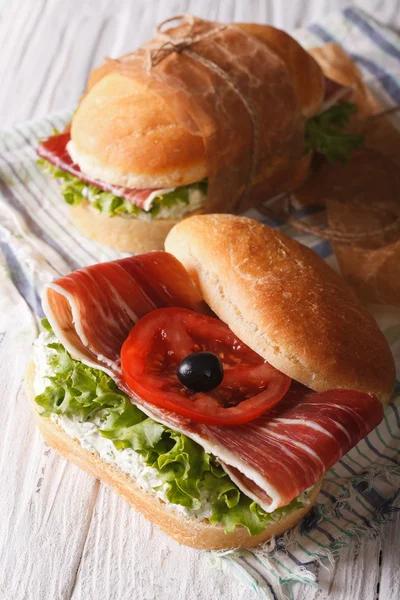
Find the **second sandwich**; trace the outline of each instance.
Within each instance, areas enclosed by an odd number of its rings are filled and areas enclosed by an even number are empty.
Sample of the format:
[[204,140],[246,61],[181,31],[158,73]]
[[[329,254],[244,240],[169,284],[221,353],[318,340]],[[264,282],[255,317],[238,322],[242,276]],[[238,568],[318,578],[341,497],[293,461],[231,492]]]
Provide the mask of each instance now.
[[240,212],[276,194],[296,188],[307,176],[312,155],[306,142],[307,121],[320,112],[328,95],[332,99],[332,82],[328,83],[316,61],[292,37],[273,27],[250,24],[220,24],[187,16],[174,27],[159,31],[155,38],[134,52],[115,60],[108,60],[91,74],[87,89],[66,131],[54,135],[40,144],[38,150],[44,169],[61,181],[61,191],[70,206],[73,222],[88,236],[123,251],[142,252],[162,248],[167,232],[183,218],[198,213],[223,212]]

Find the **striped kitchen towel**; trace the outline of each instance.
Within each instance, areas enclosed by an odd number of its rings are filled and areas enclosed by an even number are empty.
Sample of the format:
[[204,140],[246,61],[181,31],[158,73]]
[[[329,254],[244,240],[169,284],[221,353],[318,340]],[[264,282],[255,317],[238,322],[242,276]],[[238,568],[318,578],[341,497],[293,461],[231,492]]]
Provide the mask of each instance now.
[[[259,591],[262,597],[275,599],[292,598],[292,584],[299,582],[317,586],[315,566],[321,561],[332,561],[335,555],[356,536],[378,536],[382,524],[389,521],[399,499],[400,465],[400,388],[399,384],[392,402],[387,406],[383,423],[330,470],[314,508],[296,529],[254,551],[211,553],[214,564],[230,569],[243,581]],[[51,134],[54,128],[62,128],[71,116],[65,112],[40,121],[31,122],[2,133],[0,140],[0,270],[0,330],[10,334],[10,328],[15,327],[15,335],[8,335],[10,346],[0,346],[4,355],[16,352],[22,342],[17,327],[18,315],[11,304],[5,305],[8,298],[16,300],[17,290],[31,310],[29,317],[41,318],[40,294],[45,283],[81,266],[119,258],[124,255],[85,238],[70,224],[67,206],[60,197],[55,183],[41,173],[36,163],[35,148],[38,139]],[[316,46],[329,41],[339,42],[357,63],[370,87],[382,104],[388,106],[400,103],[400,39],[398,35],[374,22],[373,18],[353,9],[347,9],[295,34],[305,46]],[[388,307],[375,308],[373,312],[391,347],[400,373],[400,310]],[[329,243],[266,219],[261,212],[253,209],[245,213],[280,229],[313,249],[335,268],[335,260]],[[309,220],[311,211],[299,208],[296,216]],[[30,327],[33,320],[26,319],[26,328]]]

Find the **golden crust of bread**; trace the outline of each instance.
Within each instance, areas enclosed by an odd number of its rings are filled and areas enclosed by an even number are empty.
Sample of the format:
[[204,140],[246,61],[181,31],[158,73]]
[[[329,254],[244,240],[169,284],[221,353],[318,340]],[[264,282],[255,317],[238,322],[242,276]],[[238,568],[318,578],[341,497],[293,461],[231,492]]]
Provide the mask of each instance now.
[[281,233],[251,219],[222,214],[194,216],[176,225],[167,236],[165,248],[179,259],[194,279],[205,300],[216,314],[228,325],[238,337],[279,370],[316,391],[344,388],[375,394],[382,402],[388,401],[393,389],[395,372],[393,358],[386,340],[372,317],[358,300],[348,285],[313,251]]
[[49,418],[41,417],[34,402],[34,387],[35,367],[32,360],[28,366],[25,381],[28,398],[30,399],[36,422],[46,443],[61,455],[112,489],[136,510],[142,513],[144,517],[178,542],[195,548],[209,550],[216,550],[228,548],[248,548],[256,546],[274,536],[280,535],[287,530],[295,526],[311,509],[317,497],[322,484],[322,479],[318,481],[310,495],[310,504],[300,509],[295,510],[278,522],[268,526],[264,532],[255,536],[250,536],[246,528],[238,526],[232,534],[225,534],[222,525],[213,525],[206,521],[199,521],[181,515],[170,508],[157,497],[144,491],[125,473],[102,460],[99,456],[83,448],[77,440],[69,436],[62,428]]
[[283,61],[286,65],[292,79],[293,85],[301,104],[303,116],[309,117],[317,113],[323,103],[325,87],[324,75],[316,60],[294,39],[290,35],[283,31],[268,25],[262,25],[251,23],[239,23],[234,25],[256,37],[270,47]]
[[178,221],[173,219],[155,219],[151,221],[147,221],[135,218],[127,218],[120,216],[109,217],[107,213],[101,213],[91,207],[89,201],[83,200],[79,205],[70,207],[71,220],[78,229],[86,236],[122,252],[145,253],[154,250],[163,250],[165,238],[169,231]]
[[163,98],[131,79],[116,73],[110,73],[95,84],[81,101],[73,118],[71,128],[71,136],[75,153],[74,157],[84,172],[93,177],[107,182],[132,188],[162,188],[183,186],[202,179],[207,176],[207,167],[204,147],[201,137],[193,135],[178,124]]
[[[106,65],[95,70],[90,79],[89,88],[74,114],[71,129],[71,155],[87,175],[113,184],[134,188],[161,188],[182,186],[205,178],[208,174],[206,154],[202,139],[179,125],[164,99],[144,85],[127,76],[109,71]],[[324,81],[322,72],[316,61],[288,34],[272,27],[254,24],[234,24],[239,28],[265,43],[286,65],[305,117],[315,114],[321,106],[324,92]]]

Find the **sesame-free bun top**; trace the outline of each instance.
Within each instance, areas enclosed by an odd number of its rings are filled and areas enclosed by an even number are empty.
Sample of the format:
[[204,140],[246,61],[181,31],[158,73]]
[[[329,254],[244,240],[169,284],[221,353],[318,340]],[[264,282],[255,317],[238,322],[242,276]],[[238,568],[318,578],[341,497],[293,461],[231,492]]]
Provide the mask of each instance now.
[[73,158],[84,172],[92,177],[118,185],[122,185],[131,188],[160,188],[177,187],[201,180],[207,175],[207,168],[204,145],[200,136],[193,135],[177,123],[175,118],[164,99],[131,78],[115,73],[110,73],[96,83],[82,100],[72,120],[71,131],[72,145],[69,149]]
[[[94,71],[90,77],[88,89],[72,119],[70,153],[73,159],[87,175],[113,184],[136,188],[164,188],[182,186],[203,179],[209,175],[205,148],[201,136],[190,132],[178,123],[166,100],[142,82],[121,72],[114,72],[109,62]],[[288,76],[299,102],[301,114],[306,117],[317,112],[322,102],[324,91],[324,83],[321,69],[316,62],[298,43],[285,33],[271,27],[252,24],[236,24],[231,26],[239,29],[263,42],[282,62],[282,79]],[[282,99],[282,124],[284,124],[292,110]],[[282,139],[286,135],[283,130]],[[244,115],[237,117],[244,119]]]
[[279,370],[316,391],[345,388],[374,394],[383,402],[388,401],[392,392],[395,374],[393,358],[387,343],[373,318],[356,297],[348,285],[313,251],[281,233],[252,219],[227,215],[203,215],[189,218],[177,224],[166,238],[165,249],[179,259],[196,282],[206,302],[240,339]]

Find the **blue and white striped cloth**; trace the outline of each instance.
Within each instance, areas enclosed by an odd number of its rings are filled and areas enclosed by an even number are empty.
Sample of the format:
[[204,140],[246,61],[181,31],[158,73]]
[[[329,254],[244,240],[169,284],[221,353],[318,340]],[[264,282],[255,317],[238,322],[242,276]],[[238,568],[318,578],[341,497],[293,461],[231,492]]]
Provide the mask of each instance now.
[[[254,551],[229,552],[212,555],[214,562],[231,569],[243,581],[259,591],[261,596],[275,600],[292,597],[292,583],[301,582],[316,586],[316,564],[331,559],[356,536],[379,535],[381,524],[389,521],[399,499],[400,465],[400,384],[392,401],[386,408],[383,423],[329,471],[315,507],[296,529]],[[42,174],[36,164],[35,148],[38,140],[66,123],[70,115],[65,112],[40,121],[30,122],[0,134],[0,270],[4,277],[0,281],[0,306],[11,306],[15,299],[15,287],[36,319],[41,317],[40,293],[45,283],[83,265],[120,258],[120,253],[85,238],[70,224],[68,208],[57,191],[57,185]],[[340,43],[356,62],[369,85],[384,106],[400,104],[400,39],[398,35],[374,22],[371,17],[350,8],[295,34],[305,46],[316,46],[332,41]],[[391,347],[400,372],[400,310],[388,307],[375,308],[373,312]],[[286,233],[312,248],[335,268],[335,261],[329,242],[296,231],[285,225],[281,227]],[[280,224],[269,221],[253,208],[247,214],[277,228]],[[18,329],[18,321],[10,319],[5,321],[0,314],[0,326]],[[0,335],[0,359],[12,353],[12,347],[5,347]],[[301,208],[296,216],[309,219],[312,211]],[[7,339],[17,339],[12,335]]]

